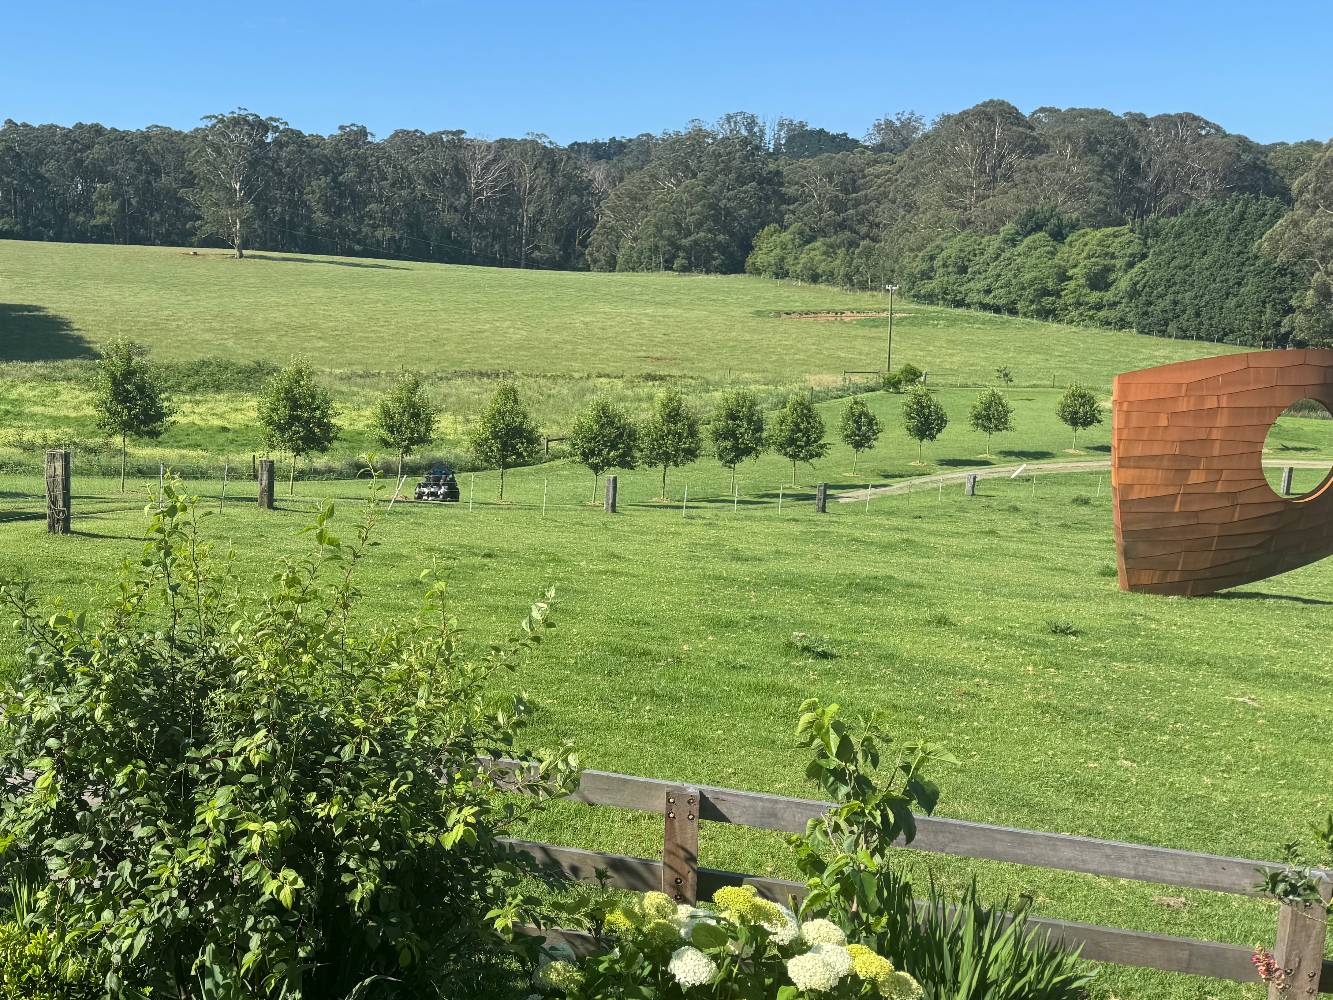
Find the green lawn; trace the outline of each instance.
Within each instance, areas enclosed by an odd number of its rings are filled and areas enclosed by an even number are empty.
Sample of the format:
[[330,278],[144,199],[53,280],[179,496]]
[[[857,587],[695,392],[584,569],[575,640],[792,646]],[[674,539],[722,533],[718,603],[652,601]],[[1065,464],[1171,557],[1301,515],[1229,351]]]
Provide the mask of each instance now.
[[[1328,607],[1333,604],[1333,563],[1327,562],[1215,598],[1187,600],[1123,594],[1115,589],[1108,491],[1098,475],[983,480],[979,497],[967,499],[958,486],[832,508],[825,518],[813,514],[808,490],[759,503],[702,502],[682,511],[633,501],[615,518],[584,507],[570,488],[542,514],[532,478],[520,490],[521,504],[394,507],[365,582],[367,613],[380,622],[411,613],[419,598],[417,571],[434,558],[449,569],[456,610],[477,645],[497,634],[547,584],[559,587],[561,623],[550,644],[518,679],[542,706],[532,742],[572,741],[589,766],[660,777],[788,793],[807,793],[789,729],[801,699],[811,695],[890,712],[897,732],[946,741],[965,763],[945,778],[942,813],[974,820],[1264,858],[1332,805],[1333,766],[1296,734],[1323,733],[1333,724],[1333,701],[1312,695],[1325,687]],[[975,870],[995,893],[1031,891],[1045,914],[1249,944],[1270,940],[1274,914],[1263,903],[1007,866],[940,862],[951,881]],[[136,551],[141,512],[80,516],[73,538],[47,538],[39,521],[0,522],[0,568],[36,573],[40,593],[95,604],[120,560]],[[316,494],[359,495],[352,484],[311,483],[293,508],[264,516],[236,498],[254,487],[234,483],[231,503],[210,530],[237,547],[239,571],[261,587],[278,556],[300,553],[308,543],[297,536]],[[651,854],[660,831],[646,818],[570,806],[558,809],[531,835],[593,848]],[[776,838],[719,827],[705,830],[704,863],[760,873],[791,874]],[[1209,982],[1118,971],[1108,973],[1098,996],[1195,998],[1259,995]],[[837,657],[810,661],[786,645],[795,630],[829,637]],[[85,481],[83,494],[100,493],[115,505],[110,483]],[[1076,637],[1052,634],[1056,621],[1074,625]],[[357,502],[348,500],[339,519],[353,518]],[[1300,472],[1298,488],[1314,483],[1314,472]]]
[[[391,371],[403,366],[438,372],[497,371],[623,376],[660,372],[717,379],[740,375],[761,381],[798,382],[814,376],[841,378],[843,369],[879,369],[884,363],[885,321],[819,322],[777,318],[772,313],[791,310],[884,309],[884,296],[746,277],[534,271],[266,254],[238,262],[217,251],[0,241],[0,325],[0,361],[79,358],[119,334],[143,341],[162,359],[226,358],[283,360],[302,352],[324,369]],[[1116,372],[1226,351],[1217,345],[1155,339],[1122,332],[1091,330],[907,303],[895,323],[895,364],[911,361],[946,380],[989,381],[997,365],[1009,365],[1019,385],[1048,385],[1083,380],[1106,388]],[[38,308],[18,314],[12,304]]]

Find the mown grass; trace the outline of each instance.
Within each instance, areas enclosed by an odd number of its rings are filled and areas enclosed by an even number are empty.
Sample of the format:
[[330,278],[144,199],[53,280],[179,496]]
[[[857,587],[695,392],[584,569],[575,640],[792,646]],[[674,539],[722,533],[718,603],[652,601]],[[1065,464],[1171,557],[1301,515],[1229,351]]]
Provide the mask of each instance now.
[[[755,504],[703,503],[681,510],[630,501],[615,518],[587,508],[575,496],[540,513],[540,497],[525,489],[518,504],[396,505],[363,581],[367,619],[382,624],[411,613],[419,598],[417,571],[434,560],[448,570],[455,609],[477,645],[514,620],[542,587],[558,586],[560,625],[544,652],[517,677],[540,705],[532,743],[572,742],[589,766],[657,777],[807,795],[791,733],[794,710],[807,695],[840,701],[851,711],[885,710],[898,734],[943,740],[964,762],[945,776],[941,813],[975,820],[1253,857],[1268,857],[1329,806],[1333,770],[1317,739],[1333,722],[1333,701],[1317,696],[1327,683],[1327,620],[1333,601],[1333,563],[1326,562],[1214,598],[1186,600],[1123,594],[1115,589],[1108,493],[1098,475],[1050,475],[1031,480],[982,480],[980,497],[965,498],[960,487],[894,496],[814,515],[807,491]],[[991,894],[1030,892],[1044,914],[1252,945],[1271,941],[1275,914],[1261,902],[1000,865],[940,860],[933,867],[952,884],[975,872]],[[38,521],[0,523],[0,568],[34,573],[40,593],[81,607],[99,601],[120,560],[137,551],[141,512],[79,516],[72,538],[49,538]],[[233,484],[232,502],[208,530],[236,548],[238,572],[259,589],[279,558],[307,551],[298,533],[318,495],[360,496],[350,483],[314,483],[296,505],[265,516],[253,509],[253,484]],[[661,832],[652,818],[564,805],[531,831],[531,836],[600,849],[652,854]],[[792,874],[776,837],[710,826],[704,831],[704,863],[766,874]],[[1097,996],[1191,998],[1257,996],[1257,992],[1200,980],[1108,969]],[[811,656],[790,641],[794,631],[827,638],[832,658]],[[111,482],[88,482],[84,491],[116,499]],[[339,520],[355,517],[356,499],[348,499]],[[1057,634],[1050,622],[1070,622],[1074,634]],[[0,489],[15,493],[24,485],[7,478]],[[17,653],[10,635],[0,653]]]
[[[745,277],[528,271],[268,254],[237,262],[216,251],[0,241],[0,282],[4,301],[29,308],[0,307],[0,361],[84,357],[116,335],[141,340],[161,359],[264,359],[280,363],[301,352],[326,369],[392,371],[404,365],[421,370],[624,375],[660,373],[779,382],[839,379],[844,369],[878,369],[884,362],[886,320],[823,322],[780,318],[784,310],[884,309],[884,296]],[[1106,388],[1113,373],[1228,350],[1218,345],[1159,339],[904,303],[895,322],[895,364],[912,361],[944,381],[987,382],[1006,364],[1020,385],[1062,385],[1077,379]]]

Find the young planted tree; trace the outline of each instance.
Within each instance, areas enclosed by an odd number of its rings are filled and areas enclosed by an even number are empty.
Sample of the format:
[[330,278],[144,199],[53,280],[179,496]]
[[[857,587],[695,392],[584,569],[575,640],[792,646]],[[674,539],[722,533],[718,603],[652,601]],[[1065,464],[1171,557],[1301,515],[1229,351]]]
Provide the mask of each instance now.
[[570,435],[568,444],[571,456],[589,469],[593,477],[592,501],[596,502],[598,482],[602,473],[609,469],[634,469],[638,453],[638,430],[623,410],[603,398],[597,398],[592,401],[576,421]]
[[734,493],[736,484],[736,468],[742,462],[763,453],[765,442],[765,423],[762,411],[754,394],[743,388],[724,393],[717,410],[708,423],[708,436],[720,463],[731,470],[731,485]]
[[302,359],[296,359],[271,378],[264,386],[259,404],[259,418],[267,447],[290,453],[289,495],[294,494],[294,482],[297,460],[303,456],[326,453],[338,436],[340,429],[335,421],[336,413],[330,391],[317,382],[312,366]]
[[516,386],[510,382],[502,382],[482,413],[471,435],[472,451],[481,465],[499,469],[499,499],[504,500],[505,469],[535,460],[540,441],[539,433],[520,397]]
[[130,341],[116,340],[105,349],[98,364],[94,397],[98,428],[106,434],[119,437],[121,446],[120,490],[125,492],[128,438],[154,439],[160,436],[169,424],[173,409],[160,378],[148,360],[145,347]]
[[390,391],[377,403],[372,415],[372,427],[380,444],[394,449],[398,454],[397,475],[401,481],[404,458],[411,453],[433,441],[438,411],[431,402],[419,377],[415,373],[404,372]]
[[661,497],[665,499],[667,495],[667,477],[670,469],[683,466],[698,459],[702,446],[699,418],[686,403],[678,390],[668,389],[657,397],[652,415],[641,430],[641,455],[644,465],[662,468]]
[[860,397],[853,397],[843,410],[840,422],[840,434],[842,441],[853,450],[852,472],[856,471],[857,460],[861,452],[873,448],[882,431],[882,423]]
[[918,464],[924,464],[923,451],[925,441],[935,441],[948,424],[948,417],[943,407],[924,386],[916,385],[908,393],[903,405],[903,414],[904,426],[909,436],[918,441],[919,449]]
[[987,438],[986,455],[990,456],[991,437],[995,433],[1009,432],[1013,430],[1013,409],[1006,396],[1000,391],[993,389],[986,389],[972,404],[969,415],[970,425],[974,430],[985,433]]
[[796,485],[796,470],[798,462],[811,463],[827,454],[829,446],[825,439],[825,425],[806,392],[798,392],[790,396],[786,404],[774,419],[769,441],[774,450],[792,463],[792,485]]
[[1073,448],[1077,450],[1077,435],[1080,430],[1102,423],[1103,419],[1100,406],[1094,393],[1079,383],[1072,383],[1058,402],[1057,413],[1060,420],[1073,430]]

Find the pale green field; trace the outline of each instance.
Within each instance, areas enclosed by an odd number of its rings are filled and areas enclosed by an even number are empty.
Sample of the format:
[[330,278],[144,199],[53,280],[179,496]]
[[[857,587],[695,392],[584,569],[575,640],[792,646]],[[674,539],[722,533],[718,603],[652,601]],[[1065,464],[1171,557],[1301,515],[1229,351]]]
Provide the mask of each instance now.
[[[83,357],[106,340],[123,335],[147,343],[161,359],[240,358],[283,362],[301,352],[326,369],[390,371],[402,366],[442,372],[493,371],[621,375],[659,372],[719,378],[740,375],[768,382],[800,382],[814,376],[841,378],[842,370],[883,368],[886,321],[805,322],[768,315],[783,310],[884,309],[884,296],[747,277],[531,271],[267,254],[238,262],[216,251],[0,241],[0,303],[0,361]],[[1085,329],[904,303],[895,322],[895,365],[909,360],[949,381],[990,382],[995,366],[1009,364],[1019,385],[1048,385],[1080,380],[1106,387],[1117,372],[1227,351],[1217,345],[1155,339],[1122,332]],[[41,310],[16,315],[13,303]]]

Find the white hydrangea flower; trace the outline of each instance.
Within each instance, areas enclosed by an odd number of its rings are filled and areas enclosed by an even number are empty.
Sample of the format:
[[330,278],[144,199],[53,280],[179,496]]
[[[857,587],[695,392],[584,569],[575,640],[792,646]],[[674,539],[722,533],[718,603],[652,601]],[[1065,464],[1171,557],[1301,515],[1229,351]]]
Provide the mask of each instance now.
[[845,935],[837,925],[826,919],[818,918],[807,922],[801,925],[801,936],[809,945],[823,944],[846,945]]
[[846,948],[840,945],[821,943],[812,946],[807,954],[815,955],[831,967],[840,979],[850,974],[853,964],[852,956]]
[[786,964],[787,973],[793,985],[804,992],[824,992],[834,990],[840,978],[832,966],[819,956],[812,953],[805,953],[789,959]]
[[781,914],[781,920],[777,922],[766,923],[762,925],[769,931],[770,940],[781,947],[794,942],[799,934],[799,926],[792,911],[787,907],[777,904]]
[[668,970],[682,988],[688,988],[707,984],[712,981],[717,972],[717,964],[701,951],[688,945],[675,950],[668,964]]

